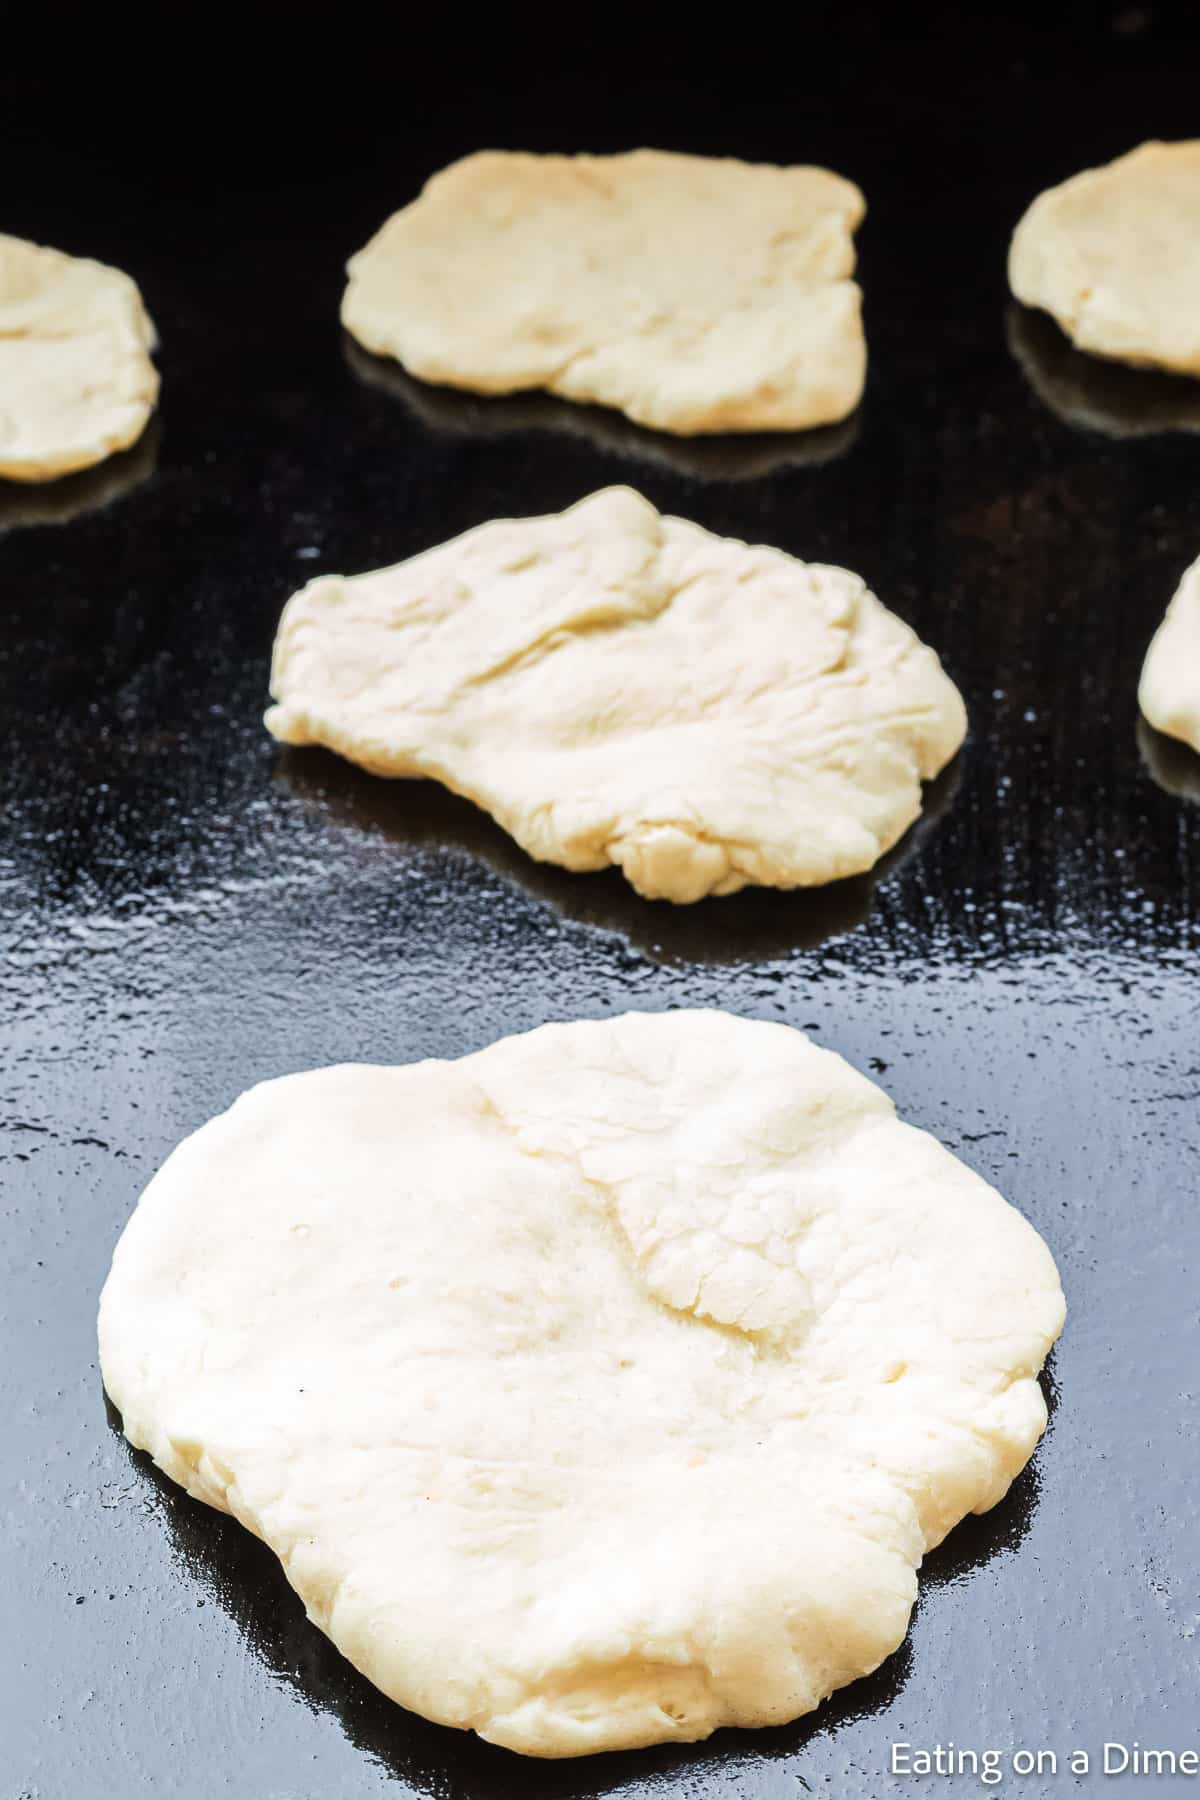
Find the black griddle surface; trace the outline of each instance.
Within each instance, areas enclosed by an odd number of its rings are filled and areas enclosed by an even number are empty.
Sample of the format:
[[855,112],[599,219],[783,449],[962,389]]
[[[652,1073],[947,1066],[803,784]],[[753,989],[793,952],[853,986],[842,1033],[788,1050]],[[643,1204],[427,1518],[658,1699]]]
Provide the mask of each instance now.
[[[94,476],[39,490],[0,484],[4,783],[0,989],[2,1200],[0,1798],[46,1800],[636,1795],[754,1795],[1100,1791],[1064,1772],[1067,1752],[1117,1742],[1196,1748],[1200,1631],[1197,1480],[1200,761],[1139,727],[1135,689],[1145,646],[1200,539],[1200,386],[1135,376],[1076,357],[1049,323],[1008,306],[1003,263],[1009,229],[1038,188],[1151,137],[1194,133],[1197,46],[1162,10],[1071,7],[1020,26],[938,7],[909,35],[878,8],[816,9],[807,51],[748,57],[723,44],[690,76],[665,25],[623,60],[613,35],[531,66],[525,52],[415,54],[397,99],[394,43],[247,64],[186,43],[107,132],[84,53],[63,97],[50,62],[0,75],[0,117],[15,135],[3,228],[115,262],[137,276],[162,335],[163,409],[147,441]],[[328,1062],[455,1056],[546,1020],[699,1004],[791,1022],[883,1080],[906,1118],[935,1132],[1034,1221],[1059,1259],[1071,1316],[1048,1373],[1052,1428],[1008,1499],[929,1558],[908,1643],[885,1667],[792,1728],[585,1762],[537,1766],[413,1718],[381,1699],[310,1626],[267,1550],[173,1489],[125,1446],[95,1368],[94,1305],[115,1241],[144,1183],[176,1142],[257,1079]],[[280,753],[261,728],[269,647],[282,602],[314,573],[378,567],[495,515],[556,509],[617,480],[705,526],[857,569],[941,654],[970,706],[971,738],[918,829],[877,875],[813,896],[754,893],[681,911],[638,902],[615,875],[573,877],[532,864],[473,809],[431,788],[376,783],[321,753]],[[543,399],[490,404],[426,388],[354,351],[336,325],[343,259],[442,162],[482,144],[609,150],[639,143],[828,164],[861,182],[871,209],[859,240],[872,373],[860,415],[820,438],[682,444]],[[890,1744],[1055,1749],[1058,1781],[891,1777]],[[1114,1792],[1175,1791],[1128,1777]]]

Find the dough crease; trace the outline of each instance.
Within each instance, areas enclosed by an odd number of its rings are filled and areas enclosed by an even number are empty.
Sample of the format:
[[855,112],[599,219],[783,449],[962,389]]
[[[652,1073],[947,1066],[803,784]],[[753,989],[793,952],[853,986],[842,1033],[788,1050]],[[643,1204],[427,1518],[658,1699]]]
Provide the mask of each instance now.
[[1200,559],[1186,571],[1147,652],[1139,685],[1139,703],[1145,719],[1164,735],[1178,739],[1200,753]]

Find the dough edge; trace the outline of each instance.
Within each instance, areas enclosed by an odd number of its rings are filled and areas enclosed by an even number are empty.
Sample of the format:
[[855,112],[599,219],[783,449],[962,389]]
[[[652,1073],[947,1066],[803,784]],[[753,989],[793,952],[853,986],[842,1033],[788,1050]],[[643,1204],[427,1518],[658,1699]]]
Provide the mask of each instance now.
[[83,268],[109,291],[109,326],[116,331],[134,391],[109,405],[104,429],[90,439],[56,449],[44,449],[19,455],[0,447],[0,479],[25,484],[48,483],[96,466],[133,445],[141,438],[156,407],[162,380],[150,356],[158,345],[158,337],[136,281],[124,271],[90,257],[79,257],[33,241],[13,238],[7,240],[45,260]]
[[1200,754],[1200,558],[1184,574],[1147,651],[1139,683],[1138,698],[1141,711],[1150,724],[1165,735],[1181,741]]

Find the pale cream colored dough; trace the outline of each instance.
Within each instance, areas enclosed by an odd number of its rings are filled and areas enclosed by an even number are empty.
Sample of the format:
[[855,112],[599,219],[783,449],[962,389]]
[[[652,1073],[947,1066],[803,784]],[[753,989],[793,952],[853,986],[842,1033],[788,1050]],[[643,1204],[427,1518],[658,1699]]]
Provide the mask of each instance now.
[[1009,276],[1012,292],[1025,304],[1046,309],[1081,349],[1135,365],[1149,365],[1200,376],[1200,139],[1173,143],[1149,142],[1108,165],[1084,172],[1038,196],[1019,223],[1010,249]]
[[136,284],[119,269],[0,234],[0,477],[29,482],[52,479],[93,465],[132,444],[143,432],[156,401],[160,381],[149,354],[157,340]]
[[613,406],[641,424],[681,434],[798,429],[839,421],[859,404],[867,367],[852,235],[865,210],[856,185],[816,166],[781,167],[641,150],[618,156],[548,156],[489,151],[469,156],[435,175],[415,202],[393,216],[350,264],[341,320],[368,350],[393,357],[424,380],[498,395],[539,387],[569,399]]
[[261,1084],[179,1147],[146,1190],[118,1245],[99,1311],[102,1375],[129,1437],[196,1498],[231,1513],[275,1550],[314,1623],[388,1696],[419,1713],[530,1755],[559,1756],[701,1738],[723,1725],[780,1725],[875,1667],[903,1641],[922,1556],[965,1515],[995,1506],[1032,1453],[1047,1420],[1037,1375],[1065,1317],[1057,1270],[1041,1238],[999,1195],[927,1134],[900,1122],[881,1089],[792,1029],[707,1011],[547,1026],[455,1062],[336,1067]]
[[1143,667],[1139,689],[1139,702],[1143,715],[1159,732],[1183,741],[1200,753],[1200,560],[1188,569],[1149,648]]
[[275,644],[267,728],[288,744],[323,744],[380,775],[432,777],[486,809],[534,858],[581,871],[617,864],[639,894],[684,903],[751,883],[787,888],[827,882],[869,869],[920,815],[921,789],[956,754],[965,733],[964,704],[933,653],[851,573],[721,537],[659,512],[630,489],[612,487],[555,516],[492,522],[394,568],[350,578],[320,577],[287,603]]

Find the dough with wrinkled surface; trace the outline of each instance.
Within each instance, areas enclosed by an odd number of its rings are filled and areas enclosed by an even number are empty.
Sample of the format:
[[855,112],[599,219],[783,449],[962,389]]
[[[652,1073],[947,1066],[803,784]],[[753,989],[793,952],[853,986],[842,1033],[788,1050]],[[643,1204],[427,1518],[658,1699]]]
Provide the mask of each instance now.
[[1200,753],[1200,560],[1187,570],[1146,655],[1139,687],[1139,702],[1143,715],[1159,732],[1183,741]]
[[346,327],[369,351],[395,357],[418,378],[497,395],[538,387],[570,399],[614,406],[642,424],[678,433],[800,429],[841,420],[859,404],[866,366],[852,235],[865,209],[856,185],[819,167],[778,167],[639,149],[619,156],[543,156],[496,151],[472,155],[443,170],[351,260],[341,316]]
[[819,884],[869,869],[920,813],[921,787],[955,755],[965,732],[964,704],[933,653],[852,574],[716,535],[658,512],[632,489],[612,487],[555,516],[492,522],[394,568],[350,578],[320,577],[288,602],[276,638],[267,726],[287,744],[323,744],[380,775],[433,777],[483,807],[535,858],[579,871],[617,864],[641,895],[687,903],[755,883],[783,888]]
[[1170,142],[1149,142],[1106,166],[1087,170],[1038,196],[1018,225],[1010,249],[1009,276],[1013,293],[1024,303],[1047,310],[1081,349],[1139,366],[1148,365],[1200,376],[1200,140]]
[[157,340],[135,282],[116,268],[0,234],[0,477],[23,481],[46,481],[96,464],[133,443],[142,434],[156,401],[160,381],[149,354]]
[[103,1377],[129,1437],[196,1498],[230,1512],[274,1549],[313,1620],[386,1695],[421,1714],[531,1755],[559,1756],[703,1737],[721,1725],[764,1726],[792,1720],[896,1650],[907,1628],[921,1556],[966,1514],[995,1506],[1034,1449],[1047,1417],[1036,1376],[1064,1318],[1063,1295],[1046,1245],[1003,1198],[926,1134],[900,1122],[882,1090],[795,1030],[712,1012],[678,1012],[545,1027],[452,1063],[332,1068],[261,1084],[179,1147],[145,1192],[118,1246],[99,1312]]

